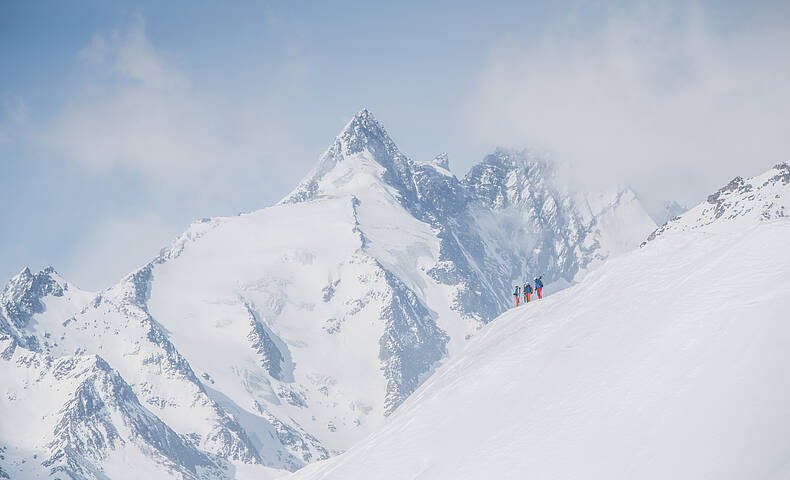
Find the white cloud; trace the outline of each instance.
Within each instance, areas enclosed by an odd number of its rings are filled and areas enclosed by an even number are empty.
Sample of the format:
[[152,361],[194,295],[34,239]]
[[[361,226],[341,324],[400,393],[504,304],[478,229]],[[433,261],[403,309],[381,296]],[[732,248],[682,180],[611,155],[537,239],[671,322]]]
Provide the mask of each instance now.
[[47,135],[50,145],[70,160],[90,170],[105,172],[116,167],[169,183],[168,176],[200,174],[204,169],[217,166],[227,151],[223,151],[220,139],[222,129],[198,96],[190,90],[188,82],[178,72],[166,67],[162,59],[149,45],[142,24],[137,24],[128,32],[115,34],[109,41],[100,35],[93,38],[90,45],[80,52],[79,57],[88,61],[95,69],[95,78],[90,80],[83,92],[76,93],[56,118]]
[[278,167],[287,170],[293,163],[293,158],[286,158],[295,142],[291,137],[288,120],[282,113],[286,107],[275,95],[262,92],[252,98],[242,98],[234,92],[215,92],[195,87],[186,73],[174,66],[178,63],[155,49],[149,41],[143,20],[138,18],[128,30],[116,31],[109,35],[98,34],[76,55],[85,65],[87,76],[81,89],[75,92],[49,123],[40,128],[44,142],[56,156],[95,174],[119,173],[136,175],[151,187],[205,192],[212,189],[218,195],[232,188],[238,178],[265,177],[265,170]]
[[108,46],[104,36],[98,33],[93,35],[89,44],[79,51],[77,55],[79,59],[93,65],[100,65],[105,62],[105,60],[108,54]]
[[[125,185],[117,196],[100,191],[96,195],[98,216],[83,234],[68,239],[68,249],[61,253],[62,274],[84,288],[98,289],[114,283],[125,274],[151,259],[184,228],[190,219],[208,215],[226,215],[265,206],[287,191],[283,187],[307,171],[313,159],[301,150],[291,127],[300,119],[288,114],[288,103],[280,98],[281,91],[266,91],[261,88],[240,92],[221,85],[206,89],[188,69],[178,67],[182,61],[154,47],[146,32],[144,20],[140,16],[126,29],[97,34],[75,55],[77,86],[68,91],[68,100],[54,110],[20,128],[20,135],[53,162],[66,162],[71,180],[84,178],[87,185],[106,179],[111,185]],[[4,102],[4,123],[16,124],[25,119],[22,100],[10,98]],[[302,67],[278,76],[280,82],[305,75]],[[8,135],[0,122],[0,142]],[[129,214],[127,208],[149,209]],[[80,205],[74,204],[74,212],[80,212]]]
[[10,143],[13,139],[18,137],[21,131],[25,129],[29,123],[29,118],[26,106],[21,96],[15,95],[5,94],[0,105],[0,145]]
[[90,290],[98,290],[114,284],[124,275],[152,260],[164,246],[168,245],[178,234],[180,229],[153,212],[136,212],[123,216],[115,215],[102,219],[96,223],[77,240],[68,255],[66,263],[61,271],[65,278],[82,288]]
[[573,22],[545,30],[549,32],[528,43],[512,39],[498,45],[477,80],[476,91],[468,106],[471,130],[480,138],[504,145],[521,145],[552,149],[562,158],[569,161],[577,179],[591,184],[629,182],[656,199],[674,197],[686,202],[699,201],[704,192],[735,175],[752,175],[790,158],[790,48],[790,30],[766,17],[757,16],[741,24],[713,27],[709,13],[698,7],[650,8],[642,5],[625,14],[611,15],[595,28]]

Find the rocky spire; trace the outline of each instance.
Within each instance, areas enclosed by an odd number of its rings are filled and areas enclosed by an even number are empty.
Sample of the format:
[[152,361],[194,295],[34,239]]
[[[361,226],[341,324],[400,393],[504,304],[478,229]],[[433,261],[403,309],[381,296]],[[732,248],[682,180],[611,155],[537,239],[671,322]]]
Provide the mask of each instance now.
[[295,203],[312,199],[318,195],[320,181],[338,165],[355,155],[368,153],[369,158],[381,165],[392,175],[396,170],[400,171],[409,161],[399,150],[383,126],[366,107],[355,114],[320,158],[316,165],[292,192],[279,203]]

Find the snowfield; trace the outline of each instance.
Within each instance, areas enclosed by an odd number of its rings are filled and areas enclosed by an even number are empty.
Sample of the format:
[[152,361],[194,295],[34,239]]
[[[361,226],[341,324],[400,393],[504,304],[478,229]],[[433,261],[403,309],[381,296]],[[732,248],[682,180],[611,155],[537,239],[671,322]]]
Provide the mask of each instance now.
[[489,324],[469,345],[425,382],[391,417],[386,426],[344,454],[299,470],[293,479],[445,479],[598,478],[777,479],[790,477],[790,278],[790,219],[776,219],[718,234],[705,230],[663,235],[645,247],[609,261],[579,284],[535,303],[509,311]]

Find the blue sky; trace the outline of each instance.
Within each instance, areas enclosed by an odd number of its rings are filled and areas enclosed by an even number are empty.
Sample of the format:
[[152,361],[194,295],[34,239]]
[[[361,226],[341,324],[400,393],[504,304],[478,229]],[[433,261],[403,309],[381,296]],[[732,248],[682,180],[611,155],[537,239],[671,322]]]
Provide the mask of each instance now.
[[547,149],[572,165],[588,188],[630,183],[649,204],[674,198],[691,206],[734,175],[753,175],[789,158],[790,10],[785,2],[645,3],[621,2],[363,2],[82,2],[3,2],[0,9],[0,277],[8,278],[26,265],[36,269],[50,264],[80,287],[101,289],[152,257],[195,218],[254,210],[277,201],[293,187],[352,115],[364,105],[372,110],[407,155],[424,161],[445,150],[458,176],[497,145]]

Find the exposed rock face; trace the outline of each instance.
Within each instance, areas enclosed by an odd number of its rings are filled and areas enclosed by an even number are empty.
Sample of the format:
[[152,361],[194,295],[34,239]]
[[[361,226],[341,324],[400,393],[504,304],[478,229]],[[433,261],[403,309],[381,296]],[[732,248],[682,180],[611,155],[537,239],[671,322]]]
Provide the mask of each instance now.
[[250,304],[245,304],[249,313],[251,330],[248,336],[252,347],[260,356],[261,366],[268,372],[271,377],[281,381],[285,380],[284,369],[286,366],[286,361],[284,356],[274,339],[274,335],[266,328],[263,322],[259,320],[258,315],[254,308]]
[[24,269],[7,284],[0,295],[0,336],[8,335],[27,348],[36,351],[40,349],[37,337],[26,335],[24,331],[33,316],[45,312],[45,307],[41,300],[44,296],[51,295],[62,298],[64,291],[64,284],[58,281],[63,279],[53,277],[55,273],[52,267],[48,268],[36,274],[32,274],[28,268]]
[[437,327],[435,318],[415,294],[391,273],[385,271],[385,279],[391,287],[388,300],[382,312],[382,318],[385,322],[384,334],[380,340],[380,358],[383,364],[383,370],[387,383],[386,394],[384,402],[385,414],[389,414],[407,398],[419,385],[420,377],[431,369],[434,364],[443,358],[446,353],[445,346],[448,340],[446,333]]

